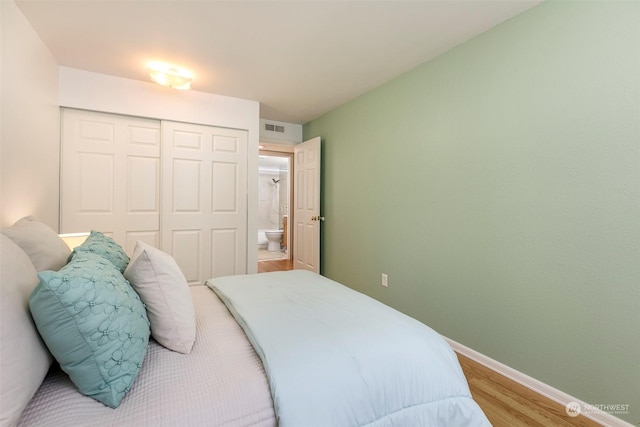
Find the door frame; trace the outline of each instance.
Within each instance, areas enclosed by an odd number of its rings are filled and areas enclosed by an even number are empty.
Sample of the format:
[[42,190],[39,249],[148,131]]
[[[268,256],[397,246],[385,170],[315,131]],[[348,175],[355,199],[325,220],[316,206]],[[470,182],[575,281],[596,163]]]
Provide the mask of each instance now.
[[288,188],[289,208],[287,226],[287,247],[288,255],[286,259],[290,261],[293,259],[293,251],[294,243],[292,226],[294,217],[293,203],[294,185],[294,168],[293,145],[288,145],[268,143],[263,143],[261,142],[259,146],[259,156],[262,155],[278,157],[285,157],[289,159],[289,171]]

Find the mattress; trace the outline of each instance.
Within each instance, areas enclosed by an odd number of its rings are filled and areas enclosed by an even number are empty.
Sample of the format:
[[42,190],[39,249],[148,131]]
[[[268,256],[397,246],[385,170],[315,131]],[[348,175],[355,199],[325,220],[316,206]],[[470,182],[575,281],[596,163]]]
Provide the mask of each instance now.
[[276,421],[269,386],[261,361],[240,327],[220,300],[210,289],[204,286],[191,287],[196,313],[196,341],[191,353],[185,355],[168,350],[151,340],[143,366],[131,390],[117,409],[112,409],[90,398],[79,393],[67,376],[58,368],[53,367],[23,413],[18,426],[178,426],[276,426]]

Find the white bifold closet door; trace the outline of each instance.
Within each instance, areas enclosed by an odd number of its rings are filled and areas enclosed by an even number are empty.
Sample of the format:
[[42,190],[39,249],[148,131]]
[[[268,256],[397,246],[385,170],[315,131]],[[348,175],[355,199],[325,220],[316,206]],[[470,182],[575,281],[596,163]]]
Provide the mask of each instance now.
[[60,229],[62,233],[100,231],[113,238],[131,254],[137,240],[142,240],[156,247],[160,246],[160,162],[161,140],[160,121],[64,108],[62,112],[62,124]]
[[142,240],[172,255],[178,263],[190,284],[200,284],[212,277],[247,273],[247,131],[70,109],[62,109],[61,197],[61,232],[82,232],[95,229],[113,237],[131,256],[137,240]]
[[190,284],[198,284],[209,278],[229,275],[246,273],[247,243],[247,131],[182,123],[162,121],[163,154],[162,159],[162,184],[163,192],[161,216],[163,248],[174,256]]

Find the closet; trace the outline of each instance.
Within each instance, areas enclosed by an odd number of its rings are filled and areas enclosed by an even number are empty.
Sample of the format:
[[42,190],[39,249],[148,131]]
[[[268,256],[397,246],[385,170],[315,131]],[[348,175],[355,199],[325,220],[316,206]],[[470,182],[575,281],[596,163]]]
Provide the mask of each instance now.
[[241,130],[64,108],[62,115],[60,228],[63,233],[99,230],[111,236],[131,254],[137,240],[142,240],[172,255],[180,266],[190,284],[200,284],[210,277],[247,273],[247,131]]

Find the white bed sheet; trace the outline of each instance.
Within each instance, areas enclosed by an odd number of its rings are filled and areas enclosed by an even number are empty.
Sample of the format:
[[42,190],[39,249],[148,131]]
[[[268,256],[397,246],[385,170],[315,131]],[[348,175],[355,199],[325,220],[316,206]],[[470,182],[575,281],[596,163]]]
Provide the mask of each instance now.
[[22,426],[54,427],[95,426],[246,426],[271,427],[277,425],[267,379],[260,359],[255,352],[240,327],[217,296],[206,286],[191,287],[196,313],[197,328],[196,341],[190,355],[169,351],[152,340],[142,368],[131,390],[117,409],[112,409],[88,397],[81,395],[64,372],[52,370],[25,410],[17,425]]

